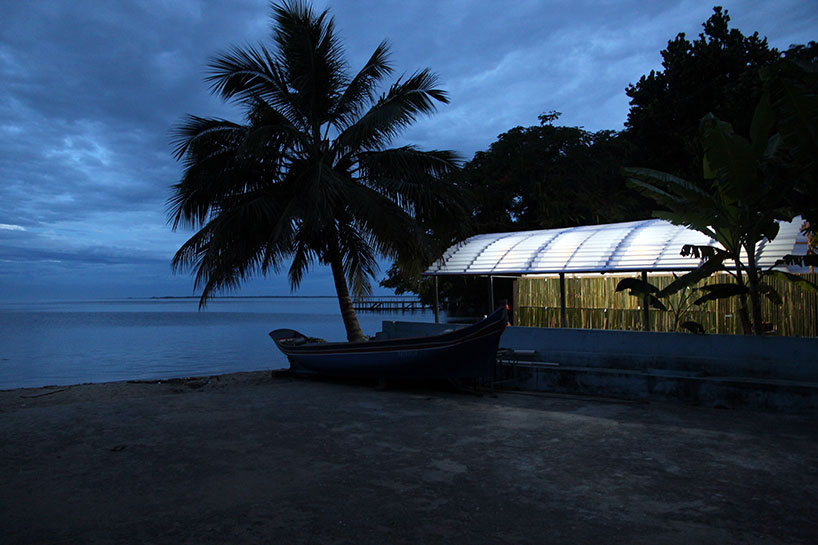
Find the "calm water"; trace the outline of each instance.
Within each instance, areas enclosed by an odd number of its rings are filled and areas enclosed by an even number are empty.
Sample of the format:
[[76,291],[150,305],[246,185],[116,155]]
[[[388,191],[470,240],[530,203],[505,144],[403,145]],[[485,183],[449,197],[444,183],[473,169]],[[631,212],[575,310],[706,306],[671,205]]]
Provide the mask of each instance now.
[[[287,367],[287,361],[266,334],[273,329],[286,327],[329,340],[345,341],[345,332],[335,298],[307,297],[284,298],[234,298],[212,300],[205,311],[197,311],[198,301],[193,299],[135,299],[85,302],[31,303],[0,303],[0,389],[136,379],[152,379],[208,375],[239,371],[267,370]],[[410,313],[358,313],[364,334],[371,335],[381,330],[382,320],[433,321],[432,312]]]

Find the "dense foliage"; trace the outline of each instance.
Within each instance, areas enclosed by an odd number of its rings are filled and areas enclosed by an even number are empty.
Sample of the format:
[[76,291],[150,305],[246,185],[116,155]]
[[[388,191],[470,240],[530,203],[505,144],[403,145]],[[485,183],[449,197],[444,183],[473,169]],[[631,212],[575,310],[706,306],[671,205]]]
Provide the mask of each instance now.
[[807,46],[794,46],[785,56],[785,60],[767,67],[761,72],[765,87],[762,103],[769,110],[770,124],[781,140],[780,175],[792,181],[794,189],[790,195],[790,206],[794,212],[803,216],[808,222],[808,230],[811,235],[811,247],[816,248],[818,229],[818,44],[812,42]]
[[[540,116],[540,125],[528,127],[516,127],[501,135],[486,152],[479,152],[463,168],[463,185],[470,190],[474,199],[473,220],[475,232],[495,232],[550,228],[621,221],[638,217],[638,196],[624,186],[621,171],[630,153],[629,143],[614,131],[589,132],[581,128],[553,125],[560,114],[553,112]],[[641,213],[647,216],[649,209],[642,208]]]
[[626,126],[628,136],[635,149],[634,164],[658,169],[684,177],[694,178],[699,174],[701,150],[698,146],[698,132],[699,120],[709,113],[730,124],[738,134],[748,135],[754,109],[762,93],[762,84],[759,78],[759,69],[780,58],[780,53],[755,33],[746,37],[738,30],[729,28],[730,19],[727,11],[715,6],[713,15],[703,24],[703,32],[691,42],[680,32],[662,52],[662,70],[643,75],[637,83],[627,87],[626,94],[631,100]]

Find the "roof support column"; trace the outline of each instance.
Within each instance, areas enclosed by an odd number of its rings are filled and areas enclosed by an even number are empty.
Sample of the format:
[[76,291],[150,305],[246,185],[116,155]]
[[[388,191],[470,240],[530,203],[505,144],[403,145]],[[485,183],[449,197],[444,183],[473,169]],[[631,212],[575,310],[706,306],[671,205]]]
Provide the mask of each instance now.
[[490,274],[488,277],[489,281],[488,294],[488,309],[487,314],[490,314],[494,309],[494,295],[493,282],[493,278]]
[[435,323],[439,323],[439,293],[438,280],[438,276],[434,276],[434,313]]
[[[650,302],[649,295],[646,293],[643,297],[642,301],[643,327],[643,331],[650,331]],[[647,271],[642,271],[641,276],[642,281],[646,284],[648,283],[648,275]]]
[[560,327],[564,328],[568,327],[567,323],[566,300],[566,294],[565,273],[559,273],[560,289]]

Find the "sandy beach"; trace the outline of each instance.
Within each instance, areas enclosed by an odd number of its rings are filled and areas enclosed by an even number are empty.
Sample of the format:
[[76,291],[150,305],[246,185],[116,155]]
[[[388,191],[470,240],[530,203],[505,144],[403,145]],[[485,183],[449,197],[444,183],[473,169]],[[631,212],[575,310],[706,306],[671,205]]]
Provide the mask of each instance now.
[[370,384],[296,380],[262,372],[156,383],[116,383],[0,391],[0,543],[112,543],[516,543],[732,543],[781,544],[814,543],[818,530],[818,436],[815,417],[566,396],[501,393],[481,397],[426,387],[394,387],[380,391]]

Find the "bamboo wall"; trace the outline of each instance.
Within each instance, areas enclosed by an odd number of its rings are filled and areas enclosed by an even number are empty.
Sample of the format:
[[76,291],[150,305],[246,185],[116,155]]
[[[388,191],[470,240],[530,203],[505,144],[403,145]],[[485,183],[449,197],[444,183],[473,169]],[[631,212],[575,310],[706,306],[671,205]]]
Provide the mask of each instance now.
[[[601,277],[566,278],[566,308],[568,327],[601,329],[642,330],[641,299],[627,295],[627,291],[616,293],[614,289],[623,276],[599,276]],[[650,310],[650,330],[655,331],[673,331],[677,321],[692,320],[702,325],[707,333],[742,333],[737,313],[738,298],[713,301],[700,305],[691,305],[703,293],[692,288],[662,301],[671,311]],[[775,335],[818,337],[818,294],[806,290],[791,282],[774,279],[766,281],[782,296],[783,304],[776,305],[765,299],[762,303],[763,320],[769,323]],[[517,324],[522,326],[545,327],[560,327],[560,291],[558,278],[539,278],[523,277],[517,280]],[[670,276],[651,276],[647,280],[661,289],[674,279]],[[725,276],[717,275],[707,279],[699,285],[728,281]],[[818,284],[818,274],[806,274],[806,279]]]

